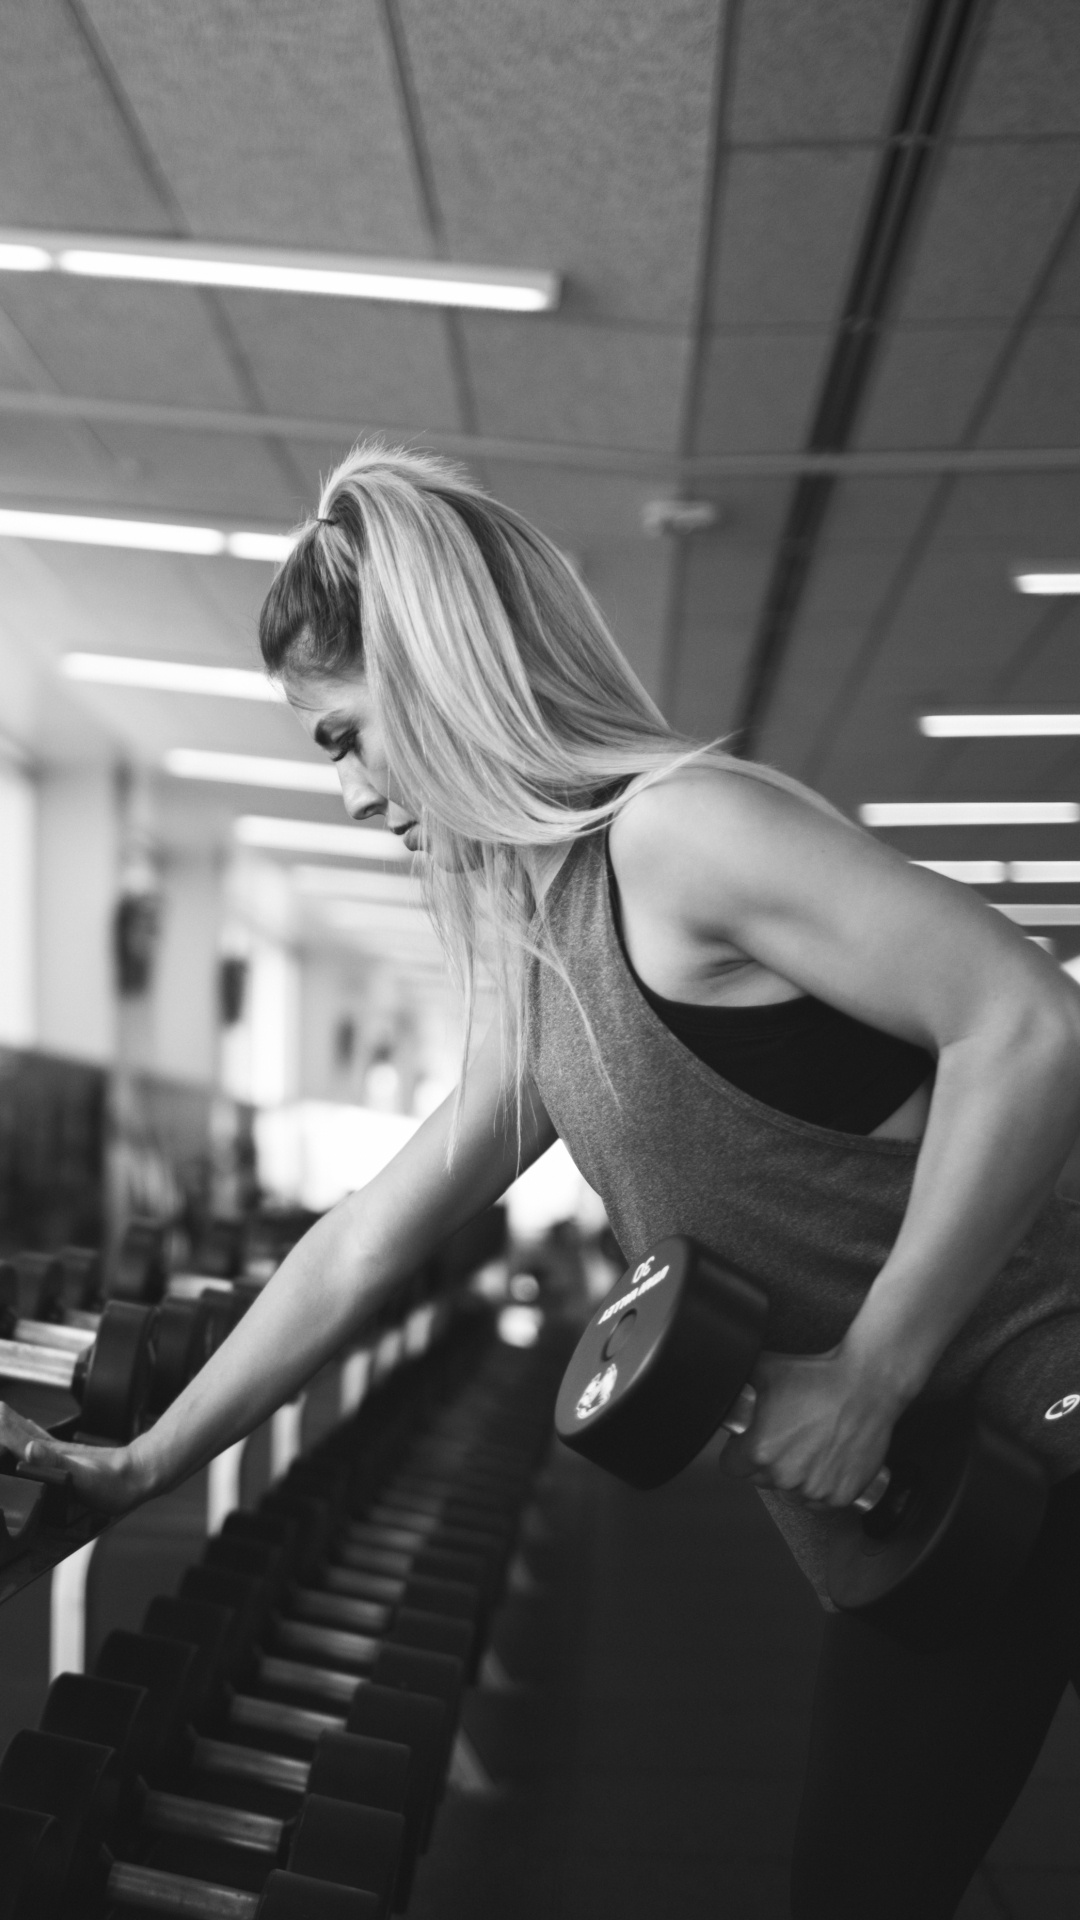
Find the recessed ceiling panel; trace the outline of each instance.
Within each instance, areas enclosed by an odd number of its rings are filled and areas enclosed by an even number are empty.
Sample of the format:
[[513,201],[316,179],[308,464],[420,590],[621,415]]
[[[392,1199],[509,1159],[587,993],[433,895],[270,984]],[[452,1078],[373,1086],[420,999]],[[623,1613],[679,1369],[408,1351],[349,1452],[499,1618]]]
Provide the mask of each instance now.
[[676,447],[689,355],[689,336],[660,330],[574,323],[554,317],[532,320],[474,316],[463,321],[480,432],[498,436],[667,451]]
[[793,330],[780,331],[712,332],[705,347],[702,387],[693,432],[693,450],[699,454],[797,450],[805,442],[831,341],[829,332]]
[[662,644],[671,589],[673,546],[670,540],[646,540],[638,539],[599,542],[589,548],[586,572],[587,585],[597,600],[621,650],[654,699],[660,699],[662,691]]
[[515,463],[499,459],[486,462],[489,490],[532,520],[560,545],[583,558],[587,569],[590,547],[594,542],[632,538],[640,532],[644,507],[650,499],[671,493],[673,483],[661,473],[655,481],[593,472],[561,469],[543,464]]
[[241,519],[247,515],[289,526],[295,517],[298,501],[269,445],[253,436],[100,423],[96,430],[118,460],[127,463],[127,499],[137,498],[144,509],[155,511],[183,510],[199,516],[212,515]]
[[423,255],[431,249],[418,201],[379,9],[372,0],[322,0],[315,10],[284,0],[197,0],[88,0],[88,10],[195,235],[308,247]]
[[450,429],[460,426],[450,367],[445,317],[436,312],[405,306],[338,299],[303,299],[272,293],[231,293],[221,296],[256,379],[263,403],[270,411],[321,420]]
[[450,256],[556,268],[567,274],[566,311],[653,321],[681,328],[690,320],[703,209],[716,43],[724,7],[689,0],[548,0],[542,8],[522,0],[405,0],[400,7]]
[[741,9],[737,30],[735,80],[728,132],[735,143],[876,139],[885,132],[888,112],[913,13],[913,0],[756,0]]
[[823,531],[822,551],[837,551],[868,546],[900,546],[914,535],[934,497],[938,483],[935,479],[921,476],[891,475],[882,476],[854,475],[840,481],[834,489]]
[[[1072,320],[1048,321],[1028,329],[979,435],[981,443],[992,446],[1076,446],[1080,440],[1080,316]],[[1075,539],[1076,552],[1080,556],[1080,528]]]
[[85,397],[153,401],[183,405],[225,408],[244,406],[246,400],[201,295],[187,289],[106,282],[49,274],[6,275],[0,288],[6,309],[62,391]]
[[728,160],[719,206],[715,272],[710,297],[710,318],[715,325],[740,326],[783,325],[828,326],[838,317],[877,154],[868,148],[838,147],[735,152]]
[[959,145],[947,150],[896,317],[904,320],[1006,321],[1015,317],[1032,291],[1033,283],[1076,198],[1080,176],[1080,143],[1066,141],[1043,144],[1012,142]]
[[75,11],[61,0],[30,0],[30,4],[9,4],[0,9],[0,223],[130,230],[151,233],[167,231],[167,216],[142,169],[127,132],[78,27]]
[[0,419],[0,494],[5,504],[23,506],[55,502],[100,504],[108,499],[120,477],[112,454],[80,426],[54,420],[8,415]]
[[908,326],[888,332],[881,342],[852,443],[859,448],[930,448],[951,446],[961,440],[1008,335],[1002,325],[975,324],[966,326]]
[[866,641],[866,617],[854,621],[831,614],[823,618],[801,617],[785,661],[785,669],[768,708],[756,757],[816,786],[822,778],[822,749],[830,733],[834,706],[861,657]]
[[1002,579],[1006,580],[1012,562],[1042,559],[1061,561],[1077,555],[1080,520],[1080,472],[987,474],[965,476],[950,487],[936,534],[936,545],[988,550],[996,555]]
[[998,0],[991,13],[982,51],[958,123],[959,136],[1031,135],[1080,134],[1080,13],[1070,0]]

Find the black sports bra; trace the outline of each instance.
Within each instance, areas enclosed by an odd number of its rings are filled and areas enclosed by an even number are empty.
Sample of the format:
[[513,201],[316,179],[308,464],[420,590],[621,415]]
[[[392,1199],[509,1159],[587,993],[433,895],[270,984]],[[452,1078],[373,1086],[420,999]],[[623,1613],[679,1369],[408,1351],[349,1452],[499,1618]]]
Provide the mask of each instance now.
[[934,1070],[934,1058],[923,1049],[869,1025],[809,995],[775,1003],[734,1008],[668,1001],[637,980],[638,987],[663,1022],[687,1048],[726,1080],[767,1105],[807,1122],[851,1133],[868,1134],[896,1111]]
[[608,873],[613,915],[627,965],[641,992],[662,1021],[686,1047],[724,1079],[766,1105],[812,1124],[855,1134],[869,1134],[899,1108],[934,1071],[935,1058],[924,1049],[863,1022],[810,995],[762,1005],[723,1007],[666,1000],[641,981],[633,968],[623,940],[616,886],[608,857]]

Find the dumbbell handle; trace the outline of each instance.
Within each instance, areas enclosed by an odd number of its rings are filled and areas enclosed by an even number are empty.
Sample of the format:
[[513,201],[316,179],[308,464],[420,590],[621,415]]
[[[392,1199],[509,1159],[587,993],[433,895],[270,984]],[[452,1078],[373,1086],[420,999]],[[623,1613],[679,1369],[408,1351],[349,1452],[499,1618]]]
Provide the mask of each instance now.
[[133,1864],[117,1862],[110,1868],[107,1885],[107,1895],[115,1905],[137,1907],[153,1913],[182,1916],[196,1916],[200,1920],[255,1920],[261,1896]]
[[215,1840],[257,1852],[276,1854],[280,1848],[286,1823],[278,1818],[155,1790],[148,1790],[143,1796],[140,1812],[141,1825],[150,1831]]
[[[757,1391],[747,1382],[740,1390],[722,1425],[732,1435],[743,1435],[752,1423],[757,1403]],[[852,1503],[857,1510],[865,1513],[873,1510],[885,1494],[891,1481],[891,1475],[888,1467],[882,1466]]]
[[71,1391],[82,1352],[72,1352],[53,1347],[31,1345],[18,1340],[0,1339],[0,1380],[17,1380],[60,1389],[67,1392]]

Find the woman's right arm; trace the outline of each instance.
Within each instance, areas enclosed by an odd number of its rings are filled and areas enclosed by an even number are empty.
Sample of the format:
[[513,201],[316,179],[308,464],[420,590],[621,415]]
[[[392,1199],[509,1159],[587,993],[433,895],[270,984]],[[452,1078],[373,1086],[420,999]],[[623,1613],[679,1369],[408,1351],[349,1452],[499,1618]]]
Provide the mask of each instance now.
[[526,1083],[521,1116],[520,1160],[514,1105],[505,1099],[498,1032],[490,1033],[469,1066],[458,1136],[451,1165],[446,1160],[455,1099],[446,1099],[378,1176],[322,1217],[295,1246],[224,1344],[156,1423],[125,1448],[77,1448],[52,1442],[9,1413],[0,1409],[0,1443],[24,1450],[28,1468],[50,1462],[70,1471],[77,1491],[92,1503],[120,1512],[175,1485],[268,1417],[354,1336],[375,1307],[421,1264],[445,1237],[499,1197],[514,1178],[552,1144],[556,1133],[531,1083]]

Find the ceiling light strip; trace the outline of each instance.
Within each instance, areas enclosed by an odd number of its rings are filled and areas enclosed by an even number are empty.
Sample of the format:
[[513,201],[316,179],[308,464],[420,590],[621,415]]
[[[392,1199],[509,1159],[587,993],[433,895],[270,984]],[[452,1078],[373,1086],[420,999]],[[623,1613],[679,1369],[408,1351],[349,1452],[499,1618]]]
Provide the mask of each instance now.
[[212,557],[226,555],[236,558],[272,562],[283,560],[292,549],[295,537],[292,533],[238,530],[232,531],[199,525],[0,507],[0,536],[25,539]]
[[977,713],[925,714],[919,717],[919,730],[928,738],[1058,737],[1080,735],[1080,713]]
[[331,765],[297,760],[191,748],[173,748],[165,754],[163,765],[166,772],[180,778],[316,793],[340,794],[339,782]]
[[1067,569],[1033,569],[1014,572],[1012,579],[1017,591],[1030,595],[1057,596],[1080,596],[1080,571],[1075,566]]
[[551,271],[421,260],[412,260],[121,235],[94,235],[4,228],[0,233],[0,271],[53,271],[86,277],[340,297],[526,313],[550,310],[558,304],[561,278]]
[[60,671],[66,678],[83,683],[241,699],[260,702],[282,703],[286,699],[283,690],[261,671],[146,658],[74,652],[60,657]]
[[234,836],[239,845],[261,850],[379,861],[411,861],[411,856],[403,841],[386,829],[350,826],[272,816],[244,815],[233,822]]
[[869,827],[950,826],[1074,824],[1080,819],[1080,803],[1069,801],[925,801],[865,803],[858,808],[859,819]]

